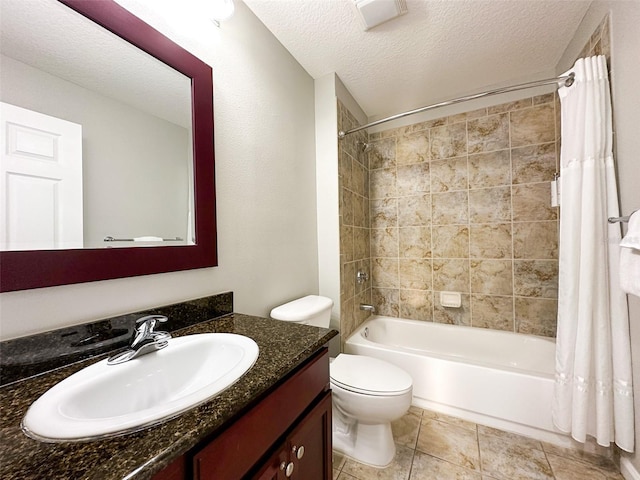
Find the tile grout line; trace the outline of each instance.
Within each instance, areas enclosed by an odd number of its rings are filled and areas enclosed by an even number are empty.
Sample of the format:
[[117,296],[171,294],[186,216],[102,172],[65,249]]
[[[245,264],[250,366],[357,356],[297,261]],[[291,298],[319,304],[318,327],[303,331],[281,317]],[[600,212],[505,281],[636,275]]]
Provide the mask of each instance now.
[[469,303],[469,326],[473,327],[474,322],[473,319],[473,291],[471,277],[471,210],[471,185],[469,181],[469,174],[471,173],[469,170],[469,123],[467,120],[465,129],[467,144],[467,225],[467,229],[469,241],[469,249],[467,255],[468,261],[469,283],[468,287]]
[[[393,167],[395,178],[395,190],[394,195],[396,211],[396,226],[398,229],[398,236],[400,223],[399,220],[399,206],[398,204],[399,194],[397,182],[398,176],[398,136],[393,135],[394,151],[393,159],[394,163]],[[396,260],[397,275],[398,303],[398,316],[402,317],[402,305],[400,292],[401,288],[400,271],[400,256],[399,237],[398,240],[398,244]]]
[[550,461],[549,460],[546,450],[542,442],[540,442],[541,448],[542,446],[542,451],[544,455],[548,465],[551,472],[552,478],[554,480],[556,479],[555,473],[552,466]]
[[512,312],[511,319],[513,323],[513,332],[517,333],[518,329],[516,323],[516,307],[515,284],[515,257],[514,234],[514,223],[513,200],[513,169],[511,128],[512,124],[511,119],[511,112],[508,112],[508,116],[509,128],[508,132],[509,138],[509,174],[510,180],[509,184],[510,188],[510,215],[511,219],[510,223],[511,235],[511,267],[512,273],[511,277],[512,283]]
[[[411,461],[409,465],[408,476],[407,474],[406,480],[411,480],[411,478],[413,470],[413,465],[416,453],[416,448],[413,448],[412,451],[411,457]],[[417,439],[416,441],[416,447],[417,445]]]
[[[435,322],[436,304],[435,292],[434,273],[434,251],[433,228],[433,196],[432,173],[432,165],[431,144],[432,140],[431,135],[431,129],[428,129],[428,143],[427,160],[429,168],[429,238],[430,269],[431,277],[431,321]],[[420,425],[418,435],[422,424],[422,412],[420,418]],[[416,447],[417,445],[417,438],[416,440]]]
[[409,472],[408,480],[411,480],[411,476],[413,472],[413,464],[415,460],[417,449],[419,437],[420,437],[420,432],[422,428],[422,420],[424,412],[424,410],[420,408],[420,414],[419,418],[418,429],[415,442],[413,449],[412,459],[411,462]]
[[469,155],[469,131],[468,121],[466,121],[465,134],[466,134],[467,166],[467,219],[466,226],[468,234],[468,252],[467,256],[468,262],[467,266],[469,279],[468,287],[469,305],[469,316],[468,320],[469,326],[474,327],[472,283],[471,278],[472,277],[471,270],[471,222],[471,206],[470,195],[471,189],[469,179],[470,174]]
[[480,473],[481,479],[483,476],[484,470],[482,466],[482,454],[480,444],[480,436],[479,427],[477,423],[476,424],[476,439],[478,450],[479,471]]

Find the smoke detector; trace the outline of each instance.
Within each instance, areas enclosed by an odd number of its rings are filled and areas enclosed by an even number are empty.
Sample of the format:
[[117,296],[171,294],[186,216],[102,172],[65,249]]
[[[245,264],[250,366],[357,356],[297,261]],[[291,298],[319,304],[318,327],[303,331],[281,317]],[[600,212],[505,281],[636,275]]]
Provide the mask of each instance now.
[[359,13],[364,26],[364,30],[366,31],[383,23],[407,13],[407,9],[406,0],[353,0]]

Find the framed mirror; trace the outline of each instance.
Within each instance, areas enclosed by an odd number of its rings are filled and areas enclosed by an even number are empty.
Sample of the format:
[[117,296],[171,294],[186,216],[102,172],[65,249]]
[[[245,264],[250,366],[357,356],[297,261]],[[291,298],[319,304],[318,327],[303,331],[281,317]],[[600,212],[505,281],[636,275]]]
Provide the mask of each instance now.
[[[7,225],[3,223],[0,257],[0,288],[2,292],[217,266],[215,204],[212,71],[210,67],[111,0],[42,0],[37,2],[21,2],[41,8],[52,4],[69,16],[62,24],[82,22],[80,30],[67,29],[66,48],[83,48],[41,55],[29,54],[28,47],[13,44],[4,35],[10,28],[3,24],[3,64],[13,62],[25,71],[54,61],[45,73],[34,76],[52,76],[57,84],[50,87],[32,87],[25,99],[27,110],[51,113],[28,103],[35,97],[30,91],[43,90],[44,105],[52,98],[65,98],[59,92],[66,89],[81,92],[77,98],[65,99],[60,117],[66,117],[72,103],[79,105],[80,119],[70,118],[80,129],[81,193],[68,203],[80,205],[78,234],[62,241],[58,238],[74,229],[68,226],[39,236],[36,243],[10,243]],[[34,179],[33,173],[12,175],[19,180],[10,184],[3,155],[3,207],[2,220],[25,230],[27,215],[16,215],[14,206],[21,203],[38,212],[37,201],[39,197],[43,205],[62,203],[58,180],[52,188],[43,183],[25,183],[20,178]],[[27,127],[3,143],[3,153],[16,151],[24,158],[42,160],[63,143],[58,132],[51,138],[29,140]],[[5,110],[5,100],[19,107],[17,115],[22,118],[24,106],[8,94],[12,82],[3,80],[3,131],[16,124]],[[17,29],[24,33],[26,27],[35,29],[32,37],[41,37],[43,30],[34,18],[26,18]],[[33,221],[34,228],[46,227],[61,215],[43,208],[44,220]],[[25,77],[16,76],[16,92],[27,91]],[[48,236],[58,239],[55,245],[39,240]],[[45,31],[52,36],[55,32],[49,15],[50,26]],[[96,45],[95,51],[87,54],[86,44]],[[43,47],[30,45],[34,52],[42,51]],[[96,88],[87,88],[93,77]],[[99,124],[108,128],[97,132]],[[45,131],[38,125],[33,131]],[[116,180],[107,184],[108,176]],[[95,63],[93,73],[88,67]]]

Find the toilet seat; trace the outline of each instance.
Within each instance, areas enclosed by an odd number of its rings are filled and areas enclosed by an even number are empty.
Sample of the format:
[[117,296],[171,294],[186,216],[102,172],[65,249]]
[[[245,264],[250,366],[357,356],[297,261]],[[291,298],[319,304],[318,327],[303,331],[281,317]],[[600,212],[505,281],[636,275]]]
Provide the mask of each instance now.
[[332,384],[349,391],[361,394],[375,396],[396,396],[405,394],[412,390],[412,379],[408,373],[396,366],[379,359],[362,355],[339,354],[330,365],[330,379]]

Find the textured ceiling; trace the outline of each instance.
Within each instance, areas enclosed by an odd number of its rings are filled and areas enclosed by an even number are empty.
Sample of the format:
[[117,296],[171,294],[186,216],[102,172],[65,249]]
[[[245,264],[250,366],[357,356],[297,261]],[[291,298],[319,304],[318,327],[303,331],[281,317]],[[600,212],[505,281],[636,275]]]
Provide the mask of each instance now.
[[367,115],[374,119],[493,87],[513,84],[553,76],[557,63],[576,30],[591,1],[555,0],[407,0],[408,10],[407,14],[365,32],[352,0],[244,0],[247,5],[273,33],[314,79],[335,71]]
[[60,3],[52,0],[0,0],[0,53],[47,73],[187,128],[191,126],[191,83],[190,79],[107,31]]

